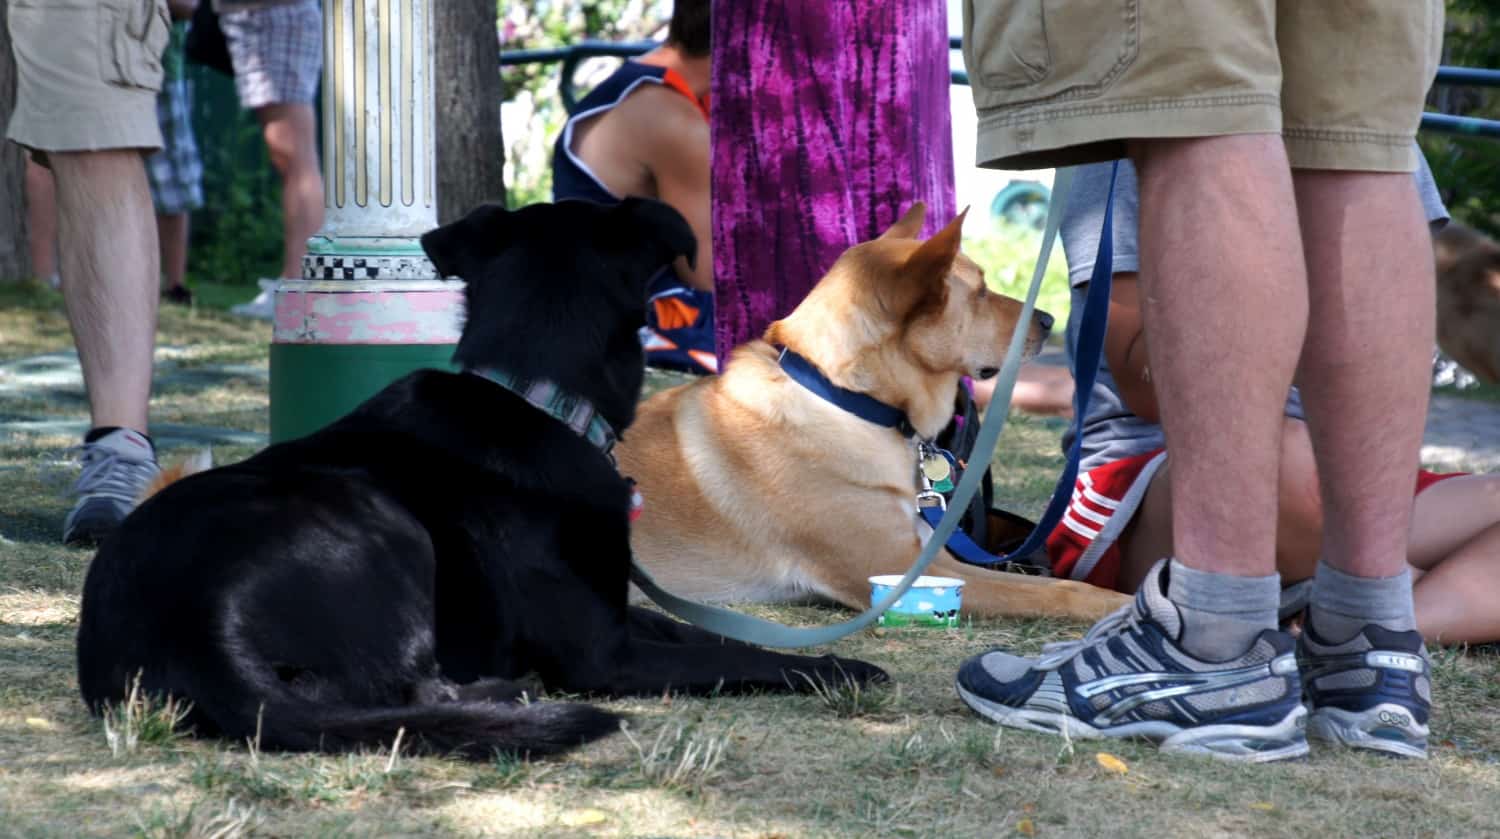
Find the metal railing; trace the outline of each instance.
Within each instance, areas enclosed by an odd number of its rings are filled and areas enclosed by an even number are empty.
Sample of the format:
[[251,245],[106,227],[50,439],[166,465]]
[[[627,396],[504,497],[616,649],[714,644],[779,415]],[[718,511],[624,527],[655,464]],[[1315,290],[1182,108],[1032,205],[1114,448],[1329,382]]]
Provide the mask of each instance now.
[[643,54],[659,46],[658,42],[649,41],[629,42],[615,42],[587,40],[566,47],[525,50],[502,51],[500,55],[501,66],[513,66],[532,63],[561,62],[559,93],[567,112],[571,114],[576,110],[577,98],[574,91],[573,76],[579,64],[586,59],[597,57],[613,57],[628,58]]
[[[634,57],[657,47],[660,43],[651,41],[621,42],[587,40],[565,47],[541,49],[502,51],[500,57],[501,66],[514,66],[532,63],[561,62],[559,93],[567,112],[573,113],[578,105],[572,77],[583,60],[596,57]],[[1421,130],[1454,135],[1500,139],[1500,121],[1435,113],[1424,113],[1421,124]],[[1491,87],[1500,87],[1500,70],[1450,66],[1439,67],[1435,81],[1436,85]],[[969,85],[968,74],[962,70],[953,70],[950,75],[953,84]],[[950,49],[961,49],[961,39],[953,36],[949,41]]]

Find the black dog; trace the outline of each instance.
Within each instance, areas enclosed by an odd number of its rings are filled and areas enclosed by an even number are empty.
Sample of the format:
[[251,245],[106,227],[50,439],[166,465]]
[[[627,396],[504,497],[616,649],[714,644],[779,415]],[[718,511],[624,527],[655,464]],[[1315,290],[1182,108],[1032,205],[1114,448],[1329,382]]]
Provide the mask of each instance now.
[[477,374],[421,371],[399,380],[329,427],[302,439],[276,445],[238,464],[193,475],[167,487],[138,508],[96,555],[84,586],[78,653],[80,690],[92,711],[119,701],[138,672],[143,692],[191,701],[189,723],[197,734],[259,739],[267,750],[339,750],[390,743],[400,729],[418,749],[486,757],[497,749],[538,754],[559,751],[618,729],[617,716],[582,704],[514,704],[529,673],[553,690],[605,695],[792,689],[807,682],[791,674],[864,681],[885,677],[880,669],[858,661],[784,655],[733,642],[627,604],[629,486],[605,451],[569,426],[494,380],[507,376],[548,382],[598,411],[593,430],[624,429],[632,421],[644,371],[637,330],[644,322],[645,284],[655,270],[680,254],[693,258],[694,236],[677,212],[655,201],[628,200],[613,208],[575,201],[511,211],[490,205],[423,237],[422,245],[440,272],[466,278],[467,321],[454,361]]

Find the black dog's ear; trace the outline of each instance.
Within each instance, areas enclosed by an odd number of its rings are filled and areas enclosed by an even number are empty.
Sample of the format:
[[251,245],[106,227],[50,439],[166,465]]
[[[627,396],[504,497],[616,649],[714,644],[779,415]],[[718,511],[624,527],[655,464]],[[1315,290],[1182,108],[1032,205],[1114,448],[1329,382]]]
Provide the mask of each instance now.
[[475,208],[463,218],[429,231],[421,236],[420,242],[427,256],[442,277],[465,277],[474,253],[493,254],[504,239],[504,222],[510,213],[502,204],[492,203]]
[[669,205],[657,200],[631,197],[621,202],[620,210],[636,220],[645,238],[663,245],[668,250],[669,260],[680,255],[686,256],[689,267],[696,267],[697,245],[696,237],[691,228],[681,214]]
[[420,243],[428,258],[433,264],[439,276],[443,278],[461,276],[465,273],[460,264],[463,251],[462,239],[463,235],[461,228],[465,220],[460,220],[428,231],[420,237]]

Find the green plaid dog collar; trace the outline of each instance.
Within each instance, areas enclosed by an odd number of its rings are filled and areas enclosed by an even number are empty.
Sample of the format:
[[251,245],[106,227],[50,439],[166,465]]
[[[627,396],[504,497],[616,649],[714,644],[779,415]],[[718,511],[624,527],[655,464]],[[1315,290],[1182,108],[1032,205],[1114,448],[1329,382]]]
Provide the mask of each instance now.
[[553,382],[543,379],[526,379],[491,368],[467,368],[465,372],[481,377],[511,391],[535,407],[562,422],[609,456],[617,440],[617,434],[587,399],[564,391]]

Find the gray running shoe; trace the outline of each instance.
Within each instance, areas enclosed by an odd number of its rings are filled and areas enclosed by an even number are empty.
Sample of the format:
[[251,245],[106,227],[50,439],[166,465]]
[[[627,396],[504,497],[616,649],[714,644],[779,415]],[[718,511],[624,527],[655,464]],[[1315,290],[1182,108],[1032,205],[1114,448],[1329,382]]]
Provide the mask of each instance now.
[[1395,632],[1370,623],[1348,641],[1334,645],[1323,640],[1308,620],[1299,639],[1297,653],[1311,710],[1306,731],[1311,738],[1411,758],[1426,758],[1431,692],[1430,663],[1419,632]]
[[1284,632],[1269,629],[1261,633],[1244,654],[1226,662],[1201,661],[1180,647],[1182,623],[1178,607],[1165,597],[1165,560],[1149,572],[1132,604],[1098,622],[1081,641],[1049,645],[1039,659],[1028,660],[998,650],[969,659],[956,675],[959,697],[978,713],[1005,726],[1075,737],[1138,737],[1157,742],[1163,751],[1195,753],[1233,761],[1264,762],[1299,757],[1309,752],[1303,729],[1306,716],[1292,638]]
[[66,544],[97,544],[114,531],[134,507],[142,492],[159,471],[152,445],[142,434],[121,428],[81,447],[82,473],[71,491],[78,499],[64,521],[63,539]]

